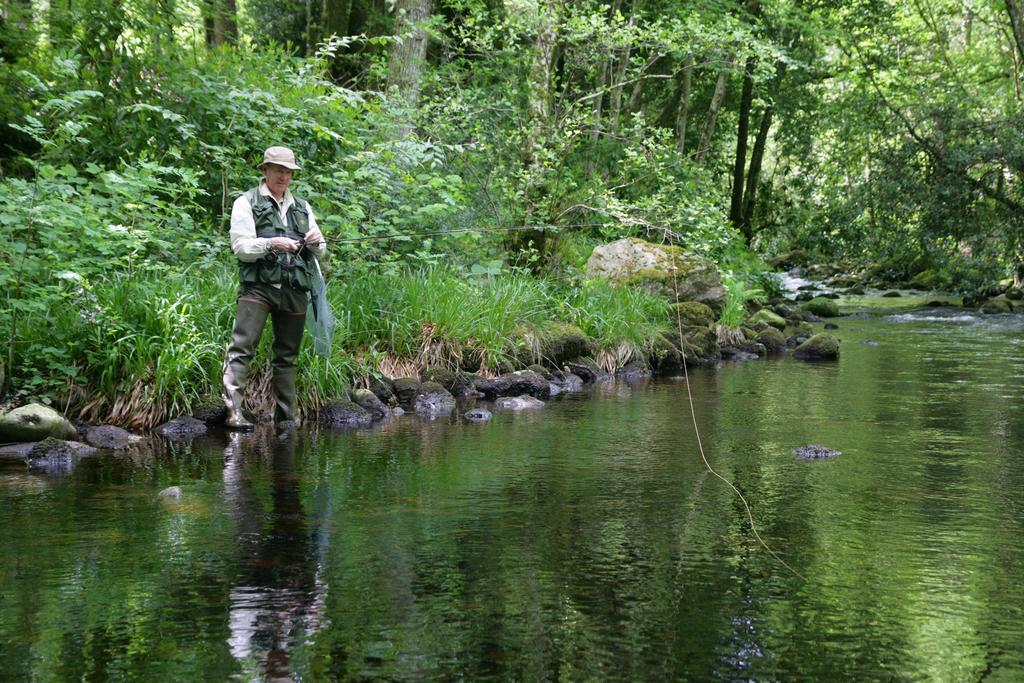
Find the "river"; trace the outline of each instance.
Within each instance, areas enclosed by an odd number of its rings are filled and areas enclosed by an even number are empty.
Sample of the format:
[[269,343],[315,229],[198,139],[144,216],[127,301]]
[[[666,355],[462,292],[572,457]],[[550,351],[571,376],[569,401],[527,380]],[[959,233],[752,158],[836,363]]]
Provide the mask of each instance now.
[[[977,316],[953,309],[902,309],[895,306],[867,317],[837,319],[842,356],[837,363],[804,363],[785,357],[690,371],[689,383],[706,457],[749,501],[753,527],[739,495],[707,472],[699,453],[683,378],[606,385],[585,396],[554,399],[540,412],[498,414],[486,424],[407,417],[364,431],[222,434],[85,460],[66,477],[48,478],[9,468],[0,471],[0,671],[10,680],[410,680],[462,678],[468,680],[892,680],[1021,680],[1024,676],[1024,368],[1021,316]],[[809,443],[842,451],[832,460],[800,461],[791,451]],[[180,501],[161,499],[156,492],[172,484],[183,488]]]

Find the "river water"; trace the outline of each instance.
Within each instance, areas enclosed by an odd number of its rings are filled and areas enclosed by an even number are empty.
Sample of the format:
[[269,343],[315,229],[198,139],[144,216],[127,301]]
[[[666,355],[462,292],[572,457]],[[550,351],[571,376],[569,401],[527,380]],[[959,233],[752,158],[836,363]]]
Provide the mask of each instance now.
[[[805,364],[786,357],[691,371],[689,384],[706,457],[749,501],[754,529],[738,495],[706,470],[699,453],[682,378],[605,386],[586,396],[552,400],[541,412],[497,415],[486,424],[404,417],[374,429],[344,433],[305,431],[290,436],[210,434],[202,439],[84,461],[67,477],[47,478],[8,468],[0,471],[0,671],[10,680],[426,680],[708,680],[1024,679],[1024,367],[1021,316],[977,316],[948,309],[892,310],[861,319],[839,318],[840,362]],[[792,449],[811,443],[843,452],[831,461],[800,461]],[[175,484],[184,490],[180,502],[161,499],[156,493]],[[759,544],[755,529],[781,561]]]

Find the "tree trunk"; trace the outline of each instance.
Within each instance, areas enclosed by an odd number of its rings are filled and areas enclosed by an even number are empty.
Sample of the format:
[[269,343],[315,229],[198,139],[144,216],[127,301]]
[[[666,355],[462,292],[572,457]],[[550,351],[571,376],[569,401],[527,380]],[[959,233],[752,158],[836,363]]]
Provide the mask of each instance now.
[[749,126],[750,112],[753,95],[753,74],[755,66],[755,60],[753,56],[747,58],[741,95],[737,135],[737,143],[734,164],[732,193],[729,218],[731,223],[738,228],[742,222],[744,185],[744,174],[746,166],[746,156],[749,133]]
[[680,94],[675,121],[675,142],[676,150],[682,154],[685,150],[685,143],[687,130],[694,63],[694,57],[691,52],[684,59],[681,75]]
[[[524,224],[532,225],[537,205],[544,200],[545,171],[541,151],[549,139],[554,117],[552,91],[561,13],[563,0],[540,0],[528,83],[527,130],[523,153],[523,162],[528,176],[525,187]],[[541,230],[528,230],[520,233],[515,247],[521,250],[531,246],[543,257],[545,252],[546,233]]]
[[349,21],[351,13],[353,0],[323,0],[321,13],[322,19],[323,38],[327,38],[333,35],[342,36],[349,35]]
[[[432,9],[432,0],[398,0],[395,7],[396,16],[395,25],[395,33],[399,36],[399,40],[393,44],[389,58],[388,88],[397,88],[407,106],[412,109],[418,105],[423,69],[426,59],[428,36],[424,26],[430,17]],[[401,137],[407,136],[411,130],[411,126],[403,125],[398,132]]]
[[767,140],[772,122],[774,105],[770,102],[763,112],[759,130],[751,154],[750,166],[747,175],[742,218],[739,227],[749,245],[753,237],[753,216],[755,208],[757,188]]
[[[630,59],[632,44],[628,45],[616,51],[616,66],[612,81],[609,102],[609,121],[610,129],[614,132],[618,130],[620,123],[623,86]],[[635,28],[639,0],[636,0],[633,4],[628,25],[630,29]]]
[[[604,91],[608,86],[609,76],[611,65],[611,56],[602,59],[598,66],[597,71],[596,91],[597,95],[594,99],[593,108],[593,121],[592,142],[596,144],[601,134],[603,122],[602,123],[604,99]],[[619,10],[621,4],[621,0],[614,0],[610,9],[610,14],[613,18]]]
[[718,75],[716,84],[702,128],[699,143],[696,152],[696,160],[699,165],[703,165],[708,155],[721,106],[725,96],[734,55],[728,54],[722,69]]
[[1019,0],[1004,0],[1005,9],[1009,18],[1016,47],[1020,58],[1024,61],[1024,11]]
[[208,0],[202,4],[202,12],[206,43],[209,48],[225,44],[237,44],[237,9],[235,0]]

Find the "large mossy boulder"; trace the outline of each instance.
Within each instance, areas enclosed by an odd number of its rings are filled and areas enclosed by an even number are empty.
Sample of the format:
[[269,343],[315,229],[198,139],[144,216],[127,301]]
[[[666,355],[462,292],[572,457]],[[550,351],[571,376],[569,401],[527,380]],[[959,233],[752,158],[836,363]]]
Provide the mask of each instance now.
[[534,371],[524,370],[506,374],[501,376],[508,381],[508,387],[504,395],[513,396],[528,395],[538,399],[545,400],[549,398],[551,393],[549,380]]
[[768,352],[776,352],[787,349],[787,340],[785,335],[780,330],[773,327],[767,327],[755,335],[754,341],[761,344],[766,348]]
[[596,247],[587,262],[586,271],[589,277],[604,278],[615,283],[639,286],[673,302],[696,301],[708,306],[718,314],[725,305],[726,295],[719,270],[713,262],[685,251],[679,246],[654,244],[635,238],[627,238]]
[[803,309],[813,314],[824,318],[837,317],[839,313],[838,305],[834,300],[821,296],[812,299],[806,302],[802,306]]
[[753,327],[759,324],[767,325],[780,331],[786,327],[786,320],[780,315],[769,309],[765,308],[758,311],[747,318],[747,324]]
[[13,410],[0,416],[0,442],[34,442],[49,438],[62,440],[71,439],[77,435],[77,431],[71,423],[58,412],[44,405],[33,403]]
[[996,298],[990,299],[984,302],[979,309],[983,314],[993,314],[1012,313],[1015,308],[1014,303],[1010,300],[1002,296]]
[[592,340],[577,326],[560,322],[554,322],[544,327],[535,337],[535,347],[531,349],[531,357],[522,359],[531,363],[539,363],[555,367],[561,367],[565,362],[574,358],[591,356],[596,351]]
[[685,327],[701,326],[702,327],[710,327],[715,321],[716,317],[714,312],[708,305],[695,301],[684,301],[673,305],[673,312],[670,317],[671,322],[680,324]]
[[794,351],[794,357],[801,360],[836,360],[839,356],[839,343],[837,339],[829,334],[820,333],[813,336],[798,346]]

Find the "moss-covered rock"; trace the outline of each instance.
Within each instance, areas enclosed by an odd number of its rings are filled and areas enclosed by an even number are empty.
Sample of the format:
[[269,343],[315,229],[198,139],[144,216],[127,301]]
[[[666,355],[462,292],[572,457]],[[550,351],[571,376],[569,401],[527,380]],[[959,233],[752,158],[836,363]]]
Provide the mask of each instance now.
[[813,336],[798,346],[794,352],[794,357],[801,360],[836,360],[839,356],[839,343],[837,339],[830,334],[820,333]]
[[746,322],[752,325],[755,323],[764,323],[780,331],[786,328],[786,320],[781,316],[769,309],[765,308],[760,310],[748,317]]
[[636,285],[674,302],[693,301],[707,304],[717,315],[724,307],[726,294],[717,266],[711,261],[687,252],[678,246],[656,244],[633,238],[627,238],[596,247],[587,262],[587,274],[591,277],[604,278],[616,283]]
[[465,373],[461,371],[452,370],[445,368],[426,368],[421,373],[421,380],[424,382],[435,382],[443,387],[454,396],[465,396],[472,387],[470,377]]
[[60,440],[71,439],[77,436],[77,431],[73,425],[58,412],[44,405],[33,403],[14,409],[0,417],[0,442],[26,442],[39,441],[50,437]]
[[898,291],[894,290],[890,290],[882,294],[881,297],[886,298],[899,298],[903,295]]
[[834,300],[819,296],[803,304],[802,308],[807,311],[815,315],[825,318],[839,316],[838,306]]
[[593,355],[596,349],[592,340],[577,326],[561,322],[551,322],[538,329],[521,329],[514,334],[517,344],[516,360],[522,365],[541,364],[560,368],[566,361],[581,356],[585,357]]
[[767,327],[754,336],[754,341],[761,344],[770,352],[777,352],[785,349],[787,346],[786,336],[780,330],[773,327]]
[[454,409],[456,405],[456,401],[453,395],[438,382],[427,381],[420,384],[412,404],[414,412],[421,415],[433,416],[445,414]]
[[339,428],[363,426],[370,424],[374,419],[368,410],[350,401],[333,401],[322,407],[317,416],[317,422],[324,427],[333,428]]
[[695,326],[703,326],[708,327],[713,324],[716,318],[714,311],[707,305],[699,302],[691,301],[684,301],[673,305],[673,312],[670,319],[674,322],[677,321],[686,327]]
[[1014,304],[1006,298],[1001,296],[986,301],[981,305],[979,309],[982,313],[989,314],[993,314],[1010,313],[1014,311]]
[[811,324],[803,321],[791,322],[787,324],[783,331],[783,334],[788,337],[797,337],[808,338],[814,335],[814,329]]
[[421,382],[418,379],[410,377],[395,378],[391,382],[392,388],[397,399],[400,405],[405,406],[410,406],[419,391]]
[[610,378],[609,374],[600,368],[594,360],[590,358],[577,358],[566,362],[565,367],[567,371],[582,378],[585,383],[590,384],[607,380]]
[[355,389],[352,393],[353,402],[366,410],[371,415],[374,420],[381,420],[391,415],[391,410],[375,393],[368,389]]

